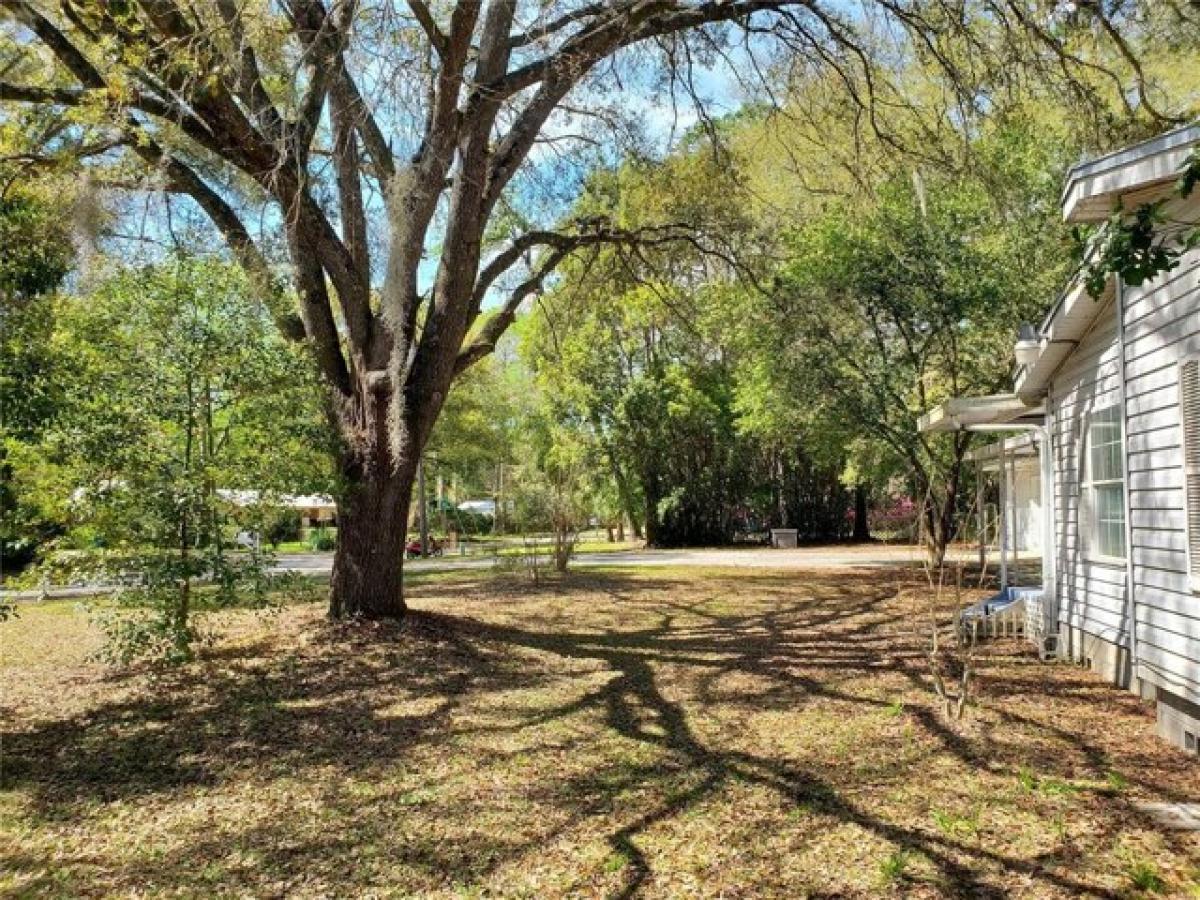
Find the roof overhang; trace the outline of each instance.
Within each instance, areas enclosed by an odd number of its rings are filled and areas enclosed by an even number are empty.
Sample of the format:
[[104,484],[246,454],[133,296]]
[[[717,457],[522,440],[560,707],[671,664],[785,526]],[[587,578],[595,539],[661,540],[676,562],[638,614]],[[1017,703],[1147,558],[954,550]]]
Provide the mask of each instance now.
[[1120,150],[1076,166],[1069,172],[1062,198],[1064,220],[1071,222],[1096,222],[1108,218],[1118,203],[1129,209],[1163,196],[1177,180],[1192,149],[1200,140],[1200,123],[1174,130],[1158,137]]
[[336,509],[336,501],[332,496],[319,494],[302,495],[282,494],[265,494],[257,490],[242,490],[217,488],[216,493],[220,499],[236,506],[254,506],[265,501],[265,505],[296,509],[318,508],[323,509]]
[[951,398],[919,418],[918,427],[919,432],[948,432],[964,430],[975,430],[979,431],[1017,429],[1041,426],[1044,421],[1044,407],[1041,403],[1030,405],[1013,393],[969,398]]
[[1001,441],[996,441],[980,446],[966,454],[965,459],[982,464],[986,470],[988,463],[999,462],[1002,455],[1006,458],[1023,460],[1037,458],[1039,453],[1038,442],[1033,433],[1028,431]]

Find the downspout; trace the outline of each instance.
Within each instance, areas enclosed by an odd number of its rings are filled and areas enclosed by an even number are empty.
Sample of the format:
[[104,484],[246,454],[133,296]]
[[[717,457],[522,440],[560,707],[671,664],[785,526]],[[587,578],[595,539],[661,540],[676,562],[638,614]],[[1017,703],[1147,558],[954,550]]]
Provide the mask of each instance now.
[[1117,273],[1115,291],[1115,310],[1117,322],[1119,391],[1122,426],[1122,460],[1124,488],[1123,492],[1125,525],[1124,529],[1126,556],[1125,564],[1126,574],[1125,604],[1128,629],[1131,680],[1129,688],[1140,693],[1137,671],[1139,658],[1136,632],[1137,624],[1134,594],[1134,563],[1132,533],[1132,515],[1130,483],[1128,418],[1124,312],[1125,287],[1123,278]]
[[1057,541],[1053,441],[1053,414],[1048,401],[1045,424],[1039,429],[1040,437],[1039,460],[1041,473],[1042,523],[1042,539],[1041,544],[1043,585],[1041,645],[1038,650],[1044,657],[1047,653],[1047,639],[1052,637],[1057,648],[1058,618],[1057,573]]

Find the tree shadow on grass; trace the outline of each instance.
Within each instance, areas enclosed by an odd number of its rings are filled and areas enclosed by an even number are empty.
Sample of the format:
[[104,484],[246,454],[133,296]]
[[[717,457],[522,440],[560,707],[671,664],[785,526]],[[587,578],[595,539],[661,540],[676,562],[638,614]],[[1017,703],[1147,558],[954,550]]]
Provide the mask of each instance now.
[[[917,851],[932,861],[941,874],[941,889],[957,896],[983,898],[1008,897],[1008,889],[982,880],[980,868],[970,858],[1078,895],[1115,896],[1112,892],[1098,889],[1079,879],[1043,868],[1040,864],[883,820],[844,798],[829,781],[780,761],[745,752],[725,750],[704,742],[694,733],[682,704],[667,700],[659,689],[650,661],[667,661],[673,652],[710,653],[724,646],[727,657],[707,663],[687,655],[685,665],[712,665],[725,670],[762,671],[754,642],[738,641],[739,649],[730,653],[725,640],[687,638],[682,641],[652,630],[601,637],[552,635],[465,621],[461,626],[481,639],[546,650],[565,655],[602,659],[618,676],[586,700],[604,708],[607,726],[629,739],[660,747],[678,758],[678,764],[703,776],[698,783],[639,816],[609,836],[613,850],[627,861],[627,879],[617,897],[636,896],[652,874],[649,861],[636,839],[657,823],[673,818],[736,781],[765,787],[805,810],[860,827],[908,851]],[[883,701],[847,694],[807,680],[802,686],[803,693],[878,707],[886,705]],[[934,730],[951,751],[962,755],[964,742],[938,722]],[[723,622],[727,636],[737,636],[738,625]],[[838,655],[836,665],[847,665],[848,654]],[[848,639],[860,633],[860,628],[842,632]],[[937,722],[922,711],[922,723]],[[863,668],[874,668],[873,661],[862,659]],[[863,643],[868,649],[875,644],[864,637]],[[824,623],[838,617],[820,616]],[[737,617],[744,628],[748,617]]]
[[[686,580],[593,573],[531,593],[526,586],[434,585],[421,590],[422,606],[401,626],[315,626],[308,644],[276,652],[270,639],[224,646],[157,692],[135,692],[73,716],[33,723],[6,740],[2,785],[30,796],[34,815],[47,824],[78,815],[83,807],[217,787],[233,780],[301,777],[320,770],[368,779],[430,747],[469,753],[491,734],[531,734],[543,744],[513,754],[549,749],[537,729],[575,717],[597,729],[563,740],[556,752],[570,752],[613,736],[654,753],[654,762],[539,780],[528,789],[542,802],[563,812],[562,829],[603,814],[624,819],[606,838],[622,865],[619,897],[641,893],[655,875],[643,842],[648,832],[739,784],[765,789],[795,808],[860,830],[931,860],[944,893],[975,897],[1004,896],[991,870],[1062,893],[1105,897],[1109,892],[1058,868],[908,824],[897,824],[847,796],[845,779],[823,767],[742,748],[705,734],[697,723],[715,708],[794,712],[812,702],[832,703],[846,710],[883,711],[903,685],[927,702],[907,702],[904,713],[936,747],[968,767],[1016,771],[1023,747],[991,747],[944,724],[929,702],[923,648],[908,611],[894,602],[897,588],[879,575],[811,574],[709,578],[703,597]],[[254,850],[259,877],[295,878],[381,841],[409,799],[385,794],[367,801],[330,793],[322,801],[333,821],[355,819],[354,832],[293,835],[287,818],[247,824],[237,841]],[[446,841],[422,834],[406,837],[400,861],[431,883],[452,878],[475,884],[501,864],[537,850],[537,841],[497,830]],[[1086,737],[1004,708],[990,703],[1006,723],[1037,732],[1051,749],[1035,759],[1040,770],[1070,776],[1068,755],[1098,770],[1110,763],[1105,753]],[[230,838],[216,834],[197,837],[138,876],[153,884],[204,888],[193,860],[220,858]],[[984,677],[985,691],[1037,693],[1033,659]],[[566,699],[528,708],[504,703],[510,694],[557,688],[581,675],[592,675]],[[614,814],[613,796],[648,784],[663,796],[632,814]],[[663,684],[669,674],[687,687],[673,698]],[[470,616],[447,612],[462,602],[474,602]],[[438,812],[470,819],[470,807]],[[486,765],[505,762],[493,753]]]
[[[382,626],[367,633],[355,628],[327,629],[317,638],[315,651],[270,656],[270,643],[224,648],[146,691],[133,693],[76,716],[43,723],[30,730],[13,732],[6,742],[2,784],[6,789],[34,783],[45,816],[78,800],[124,800],[181,786],[203,786],[263,768],[284,771],[322,765],[353,767],[400,757],[415,744],[434,735],[463,697],[534,681],[537,675],[521,672],[518,662],[460,639],[446,624],[417,617],[403,626]],[[388,678],[403,686],[406,701],[420,713],[387,715],[388,694],[379,690]]]

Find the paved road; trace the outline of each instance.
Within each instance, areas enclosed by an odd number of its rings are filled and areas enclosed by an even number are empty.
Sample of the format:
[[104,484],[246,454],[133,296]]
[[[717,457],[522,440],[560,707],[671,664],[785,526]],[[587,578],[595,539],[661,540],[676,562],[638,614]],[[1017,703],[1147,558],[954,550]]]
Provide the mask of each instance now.
[[[881,567],[918,563],[924,559],[923,550],[913,546],[870,545],[811,547],[788,550],[761,548],[686,549],[672,550],[628,550],[577,554],[572,561],[573,566],[617,566],[621,567],[670,566],[725,567],[767,569],[789,569]],[[435,571],[492,567],[491,556],[450,556],[440,558],[413,560],[406,563],[406,571]],[[332,560],[332,553],[284,554],[279,559],[279,569],[307,574],[329,574]]]
[[[850,546],[843,545],[782,550],[763,548],[653,550],[630,550],[578,554],[571,564],[577,567],[613,566],[618,567],[722,567],[785,570],[855,568],[873,568],[918,564],[925,558],[919,547],[882,545]],[[448,571],[492,568],[492,556],[447,556],[440,558],[413,560],[406,563],[406,571]],[[332,564],[333,553],[280,554],[275,571],[289,571],[312,576],[329,576]],[[104,591],[93,587],[54,587],[47,592],[50,598],[59,599],[89,596]],[[41,595],[36,591],[1,591],[0,596],[10,600],[37,600]],[[971,551],[961,551],[964,559],[974,558]]]

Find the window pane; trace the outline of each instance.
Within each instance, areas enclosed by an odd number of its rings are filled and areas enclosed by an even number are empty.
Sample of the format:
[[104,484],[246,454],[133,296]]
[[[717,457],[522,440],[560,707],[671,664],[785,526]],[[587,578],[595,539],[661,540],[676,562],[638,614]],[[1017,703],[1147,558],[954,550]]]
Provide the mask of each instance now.
[[1090,479],[1094,482],[1121,479],[1123,471],[1123,452],[1122,425],[1118,407],[1110,407],[1094,413],[1090,420],[1088,436],[1089,446]]
[[1096,550],[1106,556],[1121,557],[1125,555],[1124,487],[1121,483],[1100,485],[1095,486]]
[[1108,526],[1111,532],[1109,546],[1108,555],[1123,558],[1126,552],[1124,534],[1124,526],[1120,523],[1113,523]]

